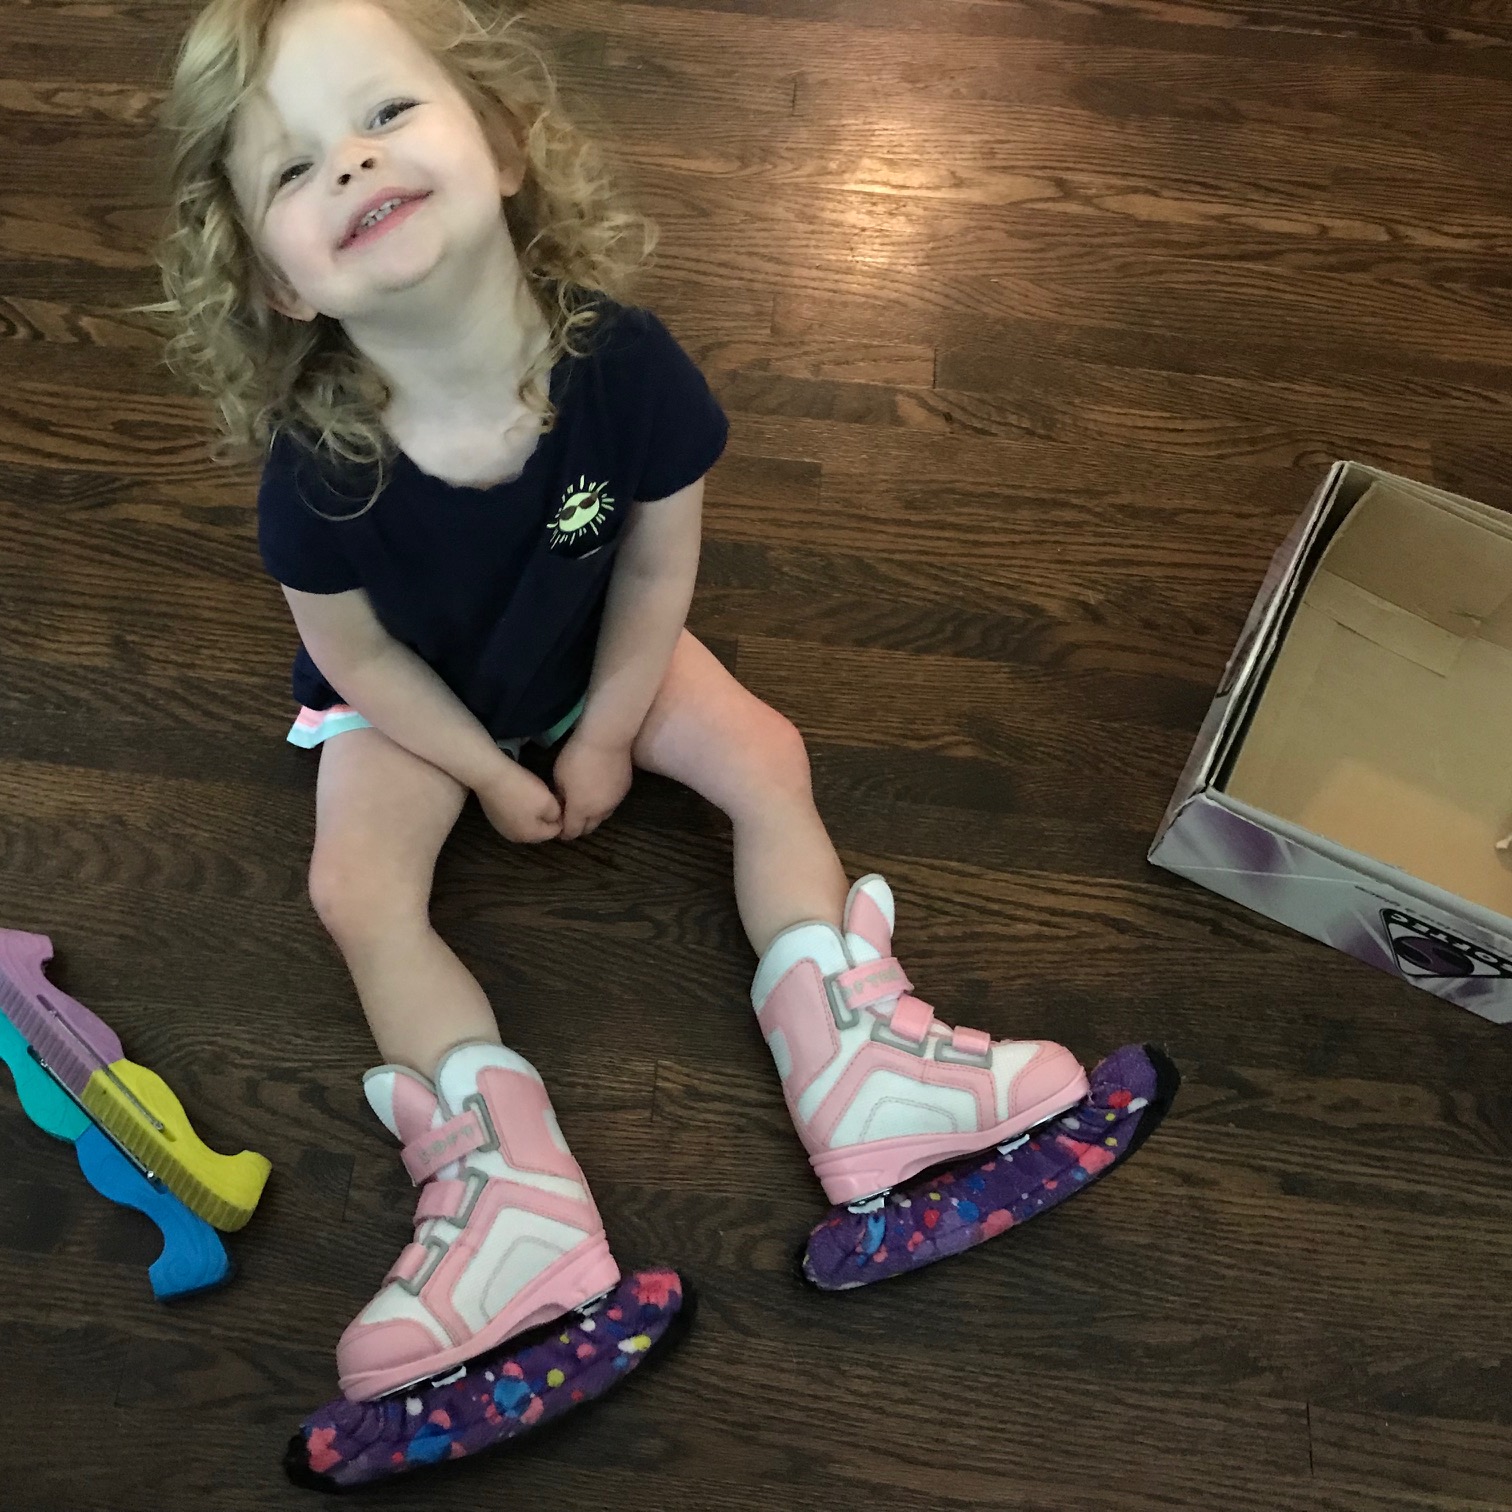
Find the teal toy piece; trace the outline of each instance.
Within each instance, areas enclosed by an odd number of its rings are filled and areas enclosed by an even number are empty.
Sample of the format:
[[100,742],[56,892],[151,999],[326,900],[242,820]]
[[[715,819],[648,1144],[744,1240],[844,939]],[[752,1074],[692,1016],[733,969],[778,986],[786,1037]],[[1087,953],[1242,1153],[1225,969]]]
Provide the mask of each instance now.
[[10,1069],[24,1113],[43,1131],[74,1146],[80,1167],[89,1183],[104,1197],[142,1212],[160,1229],[165,1247],[148,1272],[154,1296],[165,1301],[216,1287],[231,1278],[232,1266],[217,1230],[192,1212],[159,1181],[143,1173],[109,1138],[32,1056],[28,1043],[7,1017],[0,1013],[0,1057]]
[[74,1142],[93,1123],[87,1113],[38,1063],[31,1053],[28,1043],[7,1017],[0,1013],[0,1057],[10,1068],[23,1111],[43,1131],[65,1142]]

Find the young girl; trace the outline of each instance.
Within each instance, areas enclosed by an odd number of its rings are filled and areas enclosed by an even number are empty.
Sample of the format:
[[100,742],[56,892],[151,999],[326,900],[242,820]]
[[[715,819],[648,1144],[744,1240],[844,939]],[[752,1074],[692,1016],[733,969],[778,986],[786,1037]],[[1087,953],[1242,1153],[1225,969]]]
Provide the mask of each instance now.
[[[169,362],[216,399],[225,435],[264,457],[258,502],[261,557],[282,588],[300,636],[291,742],[319,750],[310,897],[348,965],[383,1063],[364,1077],[367,1096],[421,1189],[414,1237],[336,1346],[342,1391],[358,1402],[440,1374],[605,1292],[620,1276],[582,1172],[567,1149],[537,1070],[503,1046],[481,987],[428,922],[434,861],[470,792],[503,838],[522,844],[577,840],[611,816],[639,767],[684,782],[732,819],[736,902],[758,964],[751,996],[798,1131],[833,1203],[864,1202],[919,1171],[1002,1143],[1082,1100],[1089,1084],[1071,1053],[1055,1043],[1003,1041],[937,1021],[892,958],[893,897],[875,874],[850,886],[814,804],[804,743],[792,723],[743,688],[684,626],[697,567],[705,476],[724,450],[728,423],[698,370],[659,319],[620,298],[653,244],[647,222],[620,206],[590,148],[565,120],[539,48],[481,0],[216,0],[193,24],[172,87],[175,222],[161,256],[174,335]],[[551,787],[514,759],[528,740],[556,753]]]

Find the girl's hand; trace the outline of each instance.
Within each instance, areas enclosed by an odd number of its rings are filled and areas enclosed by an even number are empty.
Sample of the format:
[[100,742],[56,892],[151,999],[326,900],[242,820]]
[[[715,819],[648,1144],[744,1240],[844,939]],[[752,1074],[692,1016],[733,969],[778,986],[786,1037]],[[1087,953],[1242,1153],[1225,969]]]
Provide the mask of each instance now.
[[628,792],[633,774],[630,745],[602,745],[584,738],[579,730],[571,735],[556,758],[553,775],[556,789],[562,801],[563,813],[560,838],[569,841],[590,833],[610,815]]
[[557,798],[543,781],[501,752],[501,760],[485,783],[475,789],[484,812],[495,829],[507,839],[521,843],[537,843],[559,837],[562,827],[562,808]]

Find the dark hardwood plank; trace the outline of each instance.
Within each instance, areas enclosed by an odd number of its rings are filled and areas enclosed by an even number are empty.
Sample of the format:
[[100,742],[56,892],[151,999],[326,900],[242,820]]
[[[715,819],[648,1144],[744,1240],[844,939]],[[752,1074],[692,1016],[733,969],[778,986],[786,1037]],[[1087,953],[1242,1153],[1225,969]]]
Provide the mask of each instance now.
[[[1433,56],[1447,51],[1443,43],[1453,43],[1455,60],[1476,59],[1476,49],[1505,46],[1509,28],[1501,13],[1474,0],[1425,0],[1416,4],[1384,6],[1365,0],[1338,4],[1299,0],[1259,6],[1223,3],[1196,10],[1164,0],[1118,0],[1091,17],[1071,0],[1019,4],[1019,0],[959,0],[937,9],[923,0],[816,0],[639,0],[620,9],[635,15],[644,8],[686,13],[700,21],[708,14],[749,13],[850,28],[976,38],[1061,36],[1084,42],[1096,35],[1134,45],[1199,48],[1231,54],[1237,50],[1232,32],[1241,31],[1244,50],[1326,47],[1329,38],[1346,41],[1354,53],[1377,41],[1395,45],[1379,49],[1388,56]],[[578,14],[597,0],[550,0],[553,14]]]
[[1493,1467],[1506,1464],[1512,1451],[1512,1436],[1504,1423],[1442,1421],[1428,1416],[1356,1413],[1313,1409],[1311,1421],[1315,1470],[1329,1478],[1348,1478],[1360,1484],[1418,1488],[1422,1493],[1482,1499],[1497,1505],[1506,1495],[1506,1478]]
[[[898,893],[900,951],[921,992],[954,1022],[1062,1040],[1088,1061],[1129,1039],[1165,1044],[1187,1077],[1168,1125],[1117,1178],[1049,1221],[904,1283],[832,1299],[799,1288],[792,1258],[823,1206],[748,1004],[753,961],[733,904],[729,822],[694,795],[644,775],[606,828],[575,846],[509,848],[470,805],[439,861],[432,918],[490,995],[506,1039],[540,1067],[623,1260],[683,1264],[701,1287],[699,1328],[662,1369],[556,1438],[390,1491],[393,1508],[523,1505],[804,1512],[904,1504],[929,1512],[1338,1512],[1512,1512],[1505,1471],[1512,1407],[1497,1341],[1512,1277],[1512,1044],[1504,1031],[1148,866],[1145,851],[1269,559],[1333,459],[1351,455],[1512,508],[1505,447],[1512,354],[1512,226],[1501,168],[1511,144],[1512,23],[1484,0],[1109,0],[541,0],[528,6],[560,59],[564,94],[663,231],[642,291],[709,376],[733,430],[706,497],[706,543],[691,625],[739,677],[804,731],[819,803],[850,873],[881,869]],[[331,1346],[407,1236],[415,1194],[359,1086],[374,1053],[350,980],[306,897],[316,757],[286,745],[293,627],[255,552],[256,466],[214,463],[208,405],[183,393],[126,307],[157,295],[149,248],[162,216],[154,117],[191,0],[0,5],[0,663],[0,924],[52,935],[55,982],[98,1011],[173,1086],[212,1145],[263,1149],[275,1172],[226,1290],[167,1309],[150,1300],[151,1225],[95,1197],[68,1150],[30,1125],[0,1074],[0,1335],[29,1402],[0,1449],[6,1512],[251,1512],[303,1503],[276,1466],[286,1433],[335,1387]]]

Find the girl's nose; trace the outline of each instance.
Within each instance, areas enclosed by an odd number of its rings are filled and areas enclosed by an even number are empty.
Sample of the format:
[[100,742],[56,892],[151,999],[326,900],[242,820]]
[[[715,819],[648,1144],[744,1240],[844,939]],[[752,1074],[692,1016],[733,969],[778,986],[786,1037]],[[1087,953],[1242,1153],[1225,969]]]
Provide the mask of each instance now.
[[[344,185],[348,182],[351,176],[350,172],[344,172],[338,176],[338,183]],[[370,156],[363,161],[362,166],[365,169],[372,169],[375,159]]]

